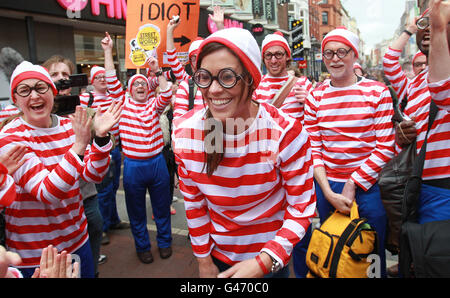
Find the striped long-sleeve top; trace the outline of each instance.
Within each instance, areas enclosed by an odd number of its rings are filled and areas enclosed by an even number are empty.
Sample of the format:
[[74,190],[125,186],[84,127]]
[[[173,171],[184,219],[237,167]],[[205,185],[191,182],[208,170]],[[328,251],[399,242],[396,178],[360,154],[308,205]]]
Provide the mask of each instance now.
[[75,141],[75,136],[70,119],[60,117],[53,115],[54,126],[50,128],[40,128],[32,126],[19,117],[5,126],[0,134],[0,154],[5,154],[14,144],[21,144],[27,147],[28,151],[24,157],[25,162],[13,175],[16,186],[17,194],[16,200],[5,209],[6,231],[6,244],[9,250],[18,253],[22,259],[21,267],[34,267],[39,265],[42,249],[52,244],[60,251],[65,250],[70,254],[82,246],[88,239],[87,224],[79,188],[79,179],[83,179],[88,182],[100,183],[108,169],[110,158],[109,153],[112,147],[111,142],[101,148],[94,142],[82,160],[71,148]]
[[[121,85],[113,91],[118,95],[116,99],[123,101],[123,108],[119,122],[119,130],[122,149],[124,156],[135,159],[145,159],[150,158],[160,153],[164,146],[163,134],[159,122],[159,117],[171,100],[172,92],[170,87],[166,90],[162,90],[158,97],[150,97],[144,102],[139,102],[132,99],[128,92],[124,92]],[[114,87],[115,82],[107,79],[108,87],[110,84]]]
[[[108,89],[106,93],[102,94],[93,92],[94,100],[91,106],[92,109],[96,110],[96,111],[100,109],[101,112],[105,112],[109,107],[114,100],[118,100],[123,94],[122,90],[122,86],[116,75],[115,71],[105,73],[105,78],[107,82]],[[89,93],[84,93],[79,96],[80,98],[80,105],[84,107],[88,106],[90,96]],[[109,133],[113,134],[117,143],[119,140],[119,133],[118,124],[115,124]]]
[[427,149],[422,177],[425,180],[441,179],[450,177],[450,86],[450,78],[439,82],[432,83],[428,83],[428,68],[415,77],[409,86],[408,95],[409,93],[408,102],[404,112],[408,117],[415,117],[417,134],[416,143],[418,154],[422,147],[428,127],[428,123],[431,97],[438,107],[438,112],[428,135]]
[[410,81],[403,71],[399,61],[400,56],[402,51],[394,49],[389,47],[383,58],[383,67],[386,78],[388,79],[397,95],[398,99],[399,99],[398,103],[399,105],[402,100],[408,96],[407,91],[408,93],[408,86],[410,83]]
[[0,122],[2,122],[12,116],[16,115],[20,113],[19,109],[14,105],[11,104],[6,106],[0,111]]
[[[253,99],[257,100],[261,102],[271,103],[276,95],[288,80],[290,76],[277,77],[273,77],[266,73],[263,77],[259,85],[253,94]],[[308,93],[310,93],[312,89],[312,85],[310,81],[305,77],[299,77],[295,85],[291,90],[286,98],[280,108],[282,110],[289,115],[297,119],[303,123],[304,119],[304,104],[299,102],[295,96],[294,88],[297,86],[305,88]]]
[[340,182],[344,182],[351,178],[363,189],[367,190],[377,181],[379,173],[383,167],[394,155],[394,128],[391,119],[393,115],[392,99],[388,89],[384,84],[364,78],[352,86],[340,88],[332,87],[331,81],[327,81],[318,88],[314,89],[307,98],[305,108],[305,125],[310,135],[315,167],[324,167],[329,180]]
[[[183,115],[189,111],[189,80],[191,77],[185,70],[183,66],[179,61],[176,54],[176,50],[174,49],[171,51],[167,51],[167,56],[168,62],[178,82],[180,82],[177,91],[174,107],[173,118],[178,118]],[[205,106],[201,92],[196,88],[192,89],[196,91],[194,101],[192,109],[197,111],[205,108]]]
[[293,247],[304,235],[315,212],[315,196],[313,184],[313,171],[310,145],[307,133],[299,122],[269,104],[260,104],[258,114],[245,132],[237,135],[224,135],[224,157],[211,177],[204,171],[205,157],[209,135],[205,136],[203,130],[208,121],[202,111],[192,111],[173,121],[178,122],[173,133],[173,146],[177,161],[180,180],[180,190],[184,196],[187,219],[194,255],[200,257],[211,255],[230,265],[254,257],[261,251],[265,251],[284,265],[288,263]]
[[[185,80],[180,83],[176,93],[176,97],[174,105],[174,119],[182,116],[189,111],[189,84],[188,80]],[[196,89],[193,106],[192,109],[196,111],[201,110],[205,111],[206,105],[204,102],[202,94],[200,90]]]
[[167,60],[172,70],[177,81],[181,82],[182,81],[190,79],[191,77],[185,70],[183,66],[179,61],[176,53],[176,49],[172,49],[174,50],[168,50],[166,51],[167,55]]
[[4,209],[2,208],[8,206],[14,201],[16,197],[16,193],[14,180],[11,176],[6,173],[4,173],[2,184],[0,186],[0,210]]

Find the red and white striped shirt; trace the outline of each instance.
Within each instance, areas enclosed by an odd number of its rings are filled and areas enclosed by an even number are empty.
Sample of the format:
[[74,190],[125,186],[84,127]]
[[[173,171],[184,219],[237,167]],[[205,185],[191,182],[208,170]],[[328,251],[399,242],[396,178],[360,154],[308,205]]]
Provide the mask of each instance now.
[[[178,88],[174,105],[173,118],[178,118],[183,115],[189,111],[189,80],[191,77],[185,70],[183,66],[179,61],[176,54],[176,50],[174,49],[171,51],[167,51],[168,62],[176,78],[180,83]],[[202,95],[200,91],[196,85],[194,89],[196,92],[192,109],[196,111],[204,109],[206,107],[204,103]]]
[[[109,107],[114,100],[120,99],[122,88],[121,84],[116,75],[115,71],[111,72],[105,72],[105,78],[107,82],[108,89],[107,93],[103,94],[93,92],[94,100],[91,106],[92,109],[97,110],[100,108],[100,112],[105,112]],[[88,106],[90,96],[89,93],[84,93],[80,95],[80,105],[84,107]],[[110,131],[113,135],[117,143],[119,140],[119,133],[118,124],[115,124]]]
[[[273,99],[288,80],[290,76],[277,77],[273,77],[267,74],[262,77],[261,82],[253,94],[253,99],[257,100],[260,102],[272,103]],[[312,89],[312,85],[310,81],[305,77],[299,77],[295,85],[291,90],[286,98],[280,108],[282,110],[289,115],[297,119],[303,123],[304,115],[304,104],[299,102],[295,96],[294,87],[297,86],[305,88],[308,93],[310,93]]]
[[385,75],[387,79],[388,79],[397,95],[398,99],[398,104],[400,104],[403,99],[408,96],[407,92],[410,81],[403,71],[399,61],[402,51],[400,50],[392,49],[390,46],[383,58],[383,66]]
[[16,193],[14,180],[10,175],[6,174],[4,174],[5,176],[3,184],[0,187],[0,210],[4,209],[2,208],[8,206],[14,201],[16,197]]
[[[181,117],[189,111],[189,84],[188,80],[185,80],[180,83],[176,93],[176,97],[174,105],[174,110],[173,115],[174,119]],[[195,96],[192,110],[197,111],[201,110],[206,111],[206,105],[204,102],[202,94],[200,90],[196,88],[193,90],[197,89]]]
[[[119,88],[114,89],[114,92],[119,95],[116,100],[123,100],[123,108],[119,122],[119,128],[122,150],[124,156],[134,159],[148,159],[160,153],[164,146],[163,134],[159,122],[159,117],[171,100],[172,92],[171,88],[165,91],[162,91],[158,97],[149,97],[146,102],[141,103],[132,99],[129,93],[125,93],[120,84]],[[115,83],[107,80],[108,85]]]
[[60,251],[65,250],[70,254],[82,246],[88,239],[87,224],[79,188],[79,179],[95,183],[101,182],[108,169],[110,160],[109,153],[112,147],[111,142],[102,147],[97,146],[94,142],[82,161],[71,148],[75,141],[75,137],[70,119],[60,117],[53,115],[56,125],[50,128],[40,128],[29,125],[20,117],[14,120],[5,126],[0,134],[0,154],[5,154],[14,144],[23,144],[29,149],[24,158],[25,162],[13,175],[16,186],[17,196],[15,201],[5,209],[6,231],[6,244],[9,250],[18,253],[22,259],[21,267],[34,267],[39,265],[42,249],[52,244]]
[[388,89],[384,84],[364,78],[352,86],[340,88],[333,87],[330,81],[326,81],[318,88],[314,89],[307,98],[305,108],[305,125],[310,135],[313,152],[314,167],[325,167],[328,179],[333,181],[344,182],[351,178],[363,189],[367,190],[377,181],[379,173],[383,167],[394,155],[394,128],[391,119],[393,115],[392,99]]
[[424,141],[427,132],[431,99],[432,98],[438,107],[438,111],[432,127],[429,132],[428,136],[427,149],[422,177],[425,180],[441,179],[450,177],[450,111],[450,79],[432,83],[427,83],[428,75],[428,68],[417,76],[411,83],[408,90],[408,102],[404,112],[408,117],[415,117],[417,136],[416,141],[417,153],[419,153]]
[[212,176],[207,176],[205,169],[205,136],[203,130],[207,119],[202,111],[191,111],[180,118],[174,120],[177,124],[173,134],[173,146],[177,161],[180,180],[180,189],[184,196],[187,219],[194,255],[198,257],[213,256],[230,265],[254,257],[261,251],[265,251],[284,265],[288,263],[293,248],[303,237],[310,223],[310,219],[315,213],[315,199],[311,150],[307,133],[299,122],[269,104],[261,103],[256,117],[246,131],[238,135],[224,135],[224,158]]
[[176,49],[172,49],[174,50],[166,50],[168,63],[169,64],[175,76],[176,80],[180,82],[191,78],[191,77],[185,70],[183,66],[179,61],[177,56]]
[[12,116],[16,115],[20,113],[20,110],[14,105],[10,105],[12,104],[5,106],[0,112],[0,122],[2,122]]

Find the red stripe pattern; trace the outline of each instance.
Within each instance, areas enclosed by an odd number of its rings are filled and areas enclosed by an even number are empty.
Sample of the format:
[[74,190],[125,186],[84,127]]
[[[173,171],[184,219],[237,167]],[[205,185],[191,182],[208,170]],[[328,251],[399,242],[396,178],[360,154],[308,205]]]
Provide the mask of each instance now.
[[2,122],[12,116],[19,114],[20,111],[19,110],[16,106],[12,105],[6,105],[0,112],[0,122]]
[[203,129],[207,120],[203,111],[190,112],[175,120],[174,141],[173,147],[179,167],[180,189],[184,196],[188,224],[194,255],[201,257],[211,254],[224,262],[231,264],[254,257],[261,251],[266,251],[284,265],[288,263],[294,245],[302,239],[315,211],[315,195],[313,185],[313,170],[310,143],[306,131],[299,122],[269,104],[260,104],[258,115],[246,131],[238,135],[224,135],[224,158],[212,176],[208,177],[204,170],[205,156],[205,136]]
[[392,120],[393,112],[392,99],[386,85],[367,79],[363,79],[352,86],[341,88],[334,88],[328,80],[322,85],[314,90],[307,98],[305,108],[305,125],[310,135],[313,151],[314,167],[325,167],[328,179],[339,182],[346,182],[350,177],[366,191],[378,180],[378,175],[382,168],[394,155],[394,130]]
[[[105,74],[105,78],[107,82],[108,90],[107,94],[101,94],[93,92],[94,100],[91,108],[95,110],[100,110],[102,112],[106,111],[114,100],[118,100],[122,97],[124,93],[120,82],[117,77],[115,71],[107,71]],[[84,93],[80,95],[80,105],[87,108],[89,101],[89,93]],[[110,132],[113,134],[117,142],[119,139],[119,133],[118,124],[113,126]]]
[[428,135],[427,149],[422,177],[425,180],[441,179],[450,177],[450,152],[449,148],[450,140],[450,78],[439,82],[428,83],[428,68],[417,76],[411,83],[408,90],[408,103],[404,112],[408,117],[415,117],[417,136],[417,152],[419,152],[423,144],[428,127],[429,112],[432,97],[438,108],[438,112]]
[[[268,74],[265,74],[262,79],[261,82],[255,91],[252,98],[260,102],[271,103],[278,92],[282,88],[289,78],[289,76],[279,77],[273,77]],[[293,117],[297,119],[303,123],[304,117],[304,103],[299,103],[295,96],[294,87],[292,89],[284,101],[280,108],[284,112]],[[299,77],[296,86],[302,87],[306,89],[309,94],[312,89],[312,85],[310,81],[305,77]]]
[[398,104],[400,104],[401,100],[405,98],[408,94],[407,93],[408,86],[410,82],[403,71],[400,64],[399,59],[401,55],[402,51],[394,49],[389,47],[386,53],[383,58],[383,66],[385,75],[391,84],[399,99]]
[[[159,117],[171,100],[172,92],[171,88],[165,91],[162,91],[158,97],[153,97],[149,94],[147,101],[142,103],[134,100],[130,97],[128,93],[124,92],[120,83],[114,90],[117,95],[116,100],[120,100],[124,102],[122,111],[118,126],[123,153],[125,157],[136,159],[145,159],[150,158],[160,153],[164,146],[163,134],[159,122]],[[117,83],[113,80],[107,79],[108,89],[113,88]]]
[[103,147],[98,147],[94,142],[85,155],[84,162],[80,160],[76,153],[71,150],[75,137],[70,120],[65,118],[57,117],[57,126],[50,128],[38,128],[30,126],[19,117],[4,127],[0,136],[0,154],[3,154],[16,144],[22,144],[28,148],[28,152],[24,157],[26,161],[13,175],[17,191],[16,200],[5,210],[6,228],[6,243],[9,250],[19,253],[22,259],[21,267],[33,267],[39,264],[42,249],[51,244],[57,247],[59,251],[65,250],[71,253],[83,245],[88,238],[87,229],[87,224],[79,188],[79,178],[89,182],[100,183],[107,171],[110,159],[109,152],[112,146],[111,141]]

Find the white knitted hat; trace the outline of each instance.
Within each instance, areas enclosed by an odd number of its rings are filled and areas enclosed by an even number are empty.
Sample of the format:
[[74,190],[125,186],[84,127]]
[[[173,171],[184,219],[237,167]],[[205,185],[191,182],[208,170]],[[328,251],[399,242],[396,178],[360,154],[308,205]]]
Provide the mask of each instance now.
[[189,58],[190,60],[191,56],[198,53],[198,50],[200,46],[204,39],[200,37],[199,37],[193,41],[190,46],[188,52]]
[[39,65],[35,65],[27,61],[23,61],[16,67],[11,76],[10,85],[11,99],[15,102],[14,95],[13,97],[14,91],[18,84],[24,80],[29,79],[38,79],[43,81],[50,85],[55,96],[58,92],[47,70],[43,67]]
[[344,27],[337,27],[337,28],[329,32],[325,37],[322,42],[322,47],[321,45],[322,54],[325,46],[327,42],[333,41],[340,42],[352,48],[355,53],[356,58],[360,57],[359,56],[359,43],[360,41],[358,36]]
[[269,48],[273,46],[280,46],[284,48],[289,57],[291,56],[291,51],[288,43],[281,32],[279,31],[274,32],[276,33],[266,35],[262,43],[262,55]]
[[95,65],[91,68],[90,75],[91,84],[93,83],[94,79],[98,74],[105,73],[105,68]]
[[[227,47],[237,55],[243,63],[245,67],[252,77],[254,86],[258,86],[261,80],[262,75],[260,70],[261,64],[261,53],[258,45],[255,39],[249,31],[241,28],[232,27],[232,28],[223,29],[215,32],[205,39],[200,46],[199,53],[201,52],[205,45],[215,42],[225,45]],[[200,68],[199,62],[197,59],[197,68]]]
[[128,89],[131,95],[131,88],[133,87],[133,83],[139,78],[140,78],[144,79],[147,83],[147,85],[149,85],[147,77],[142,74],[136,74],[132,76],[128,81]]
[[413,65],[415,61],[418,57],[422,56],[425,56],[420,50],[413,56],[412,63]]

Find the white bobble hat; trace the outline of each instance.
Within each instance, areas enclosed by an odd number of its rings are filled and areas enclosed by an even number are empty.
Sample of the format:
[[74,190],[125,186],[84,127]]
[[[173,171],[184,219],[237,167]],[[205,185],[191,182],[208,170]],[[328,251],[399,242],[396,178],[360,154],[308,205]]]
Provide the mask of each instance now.
[[24,80],[29,79],[37,79],[41,80],[45,82],[50,86],[55,96],[58,92],[46,68],[39,65],[35,65],[27,61],[23,61],[16,67],[11,76],[10,85],[11,98],[15,103],[14,95],[14,91],[18,84]]
[[266,35],[262,43],[262,55],[269,48],[273,46],[280,46],[284,48],[289,57],[291,56],[291,51],[288,43],[281,32],[279,31],[274,32],[276,33]]
[[332,41],[340,42],[352,48],[352,49],[355,53],[356,58],[360,57],[359,56],[359,43],[360,41],[358,36],[344,27],[337,27],[337,28],[329,32],[325,37],[322,42],[321,48],[322,52],[323,53],[325,45],[329,42]]
[[98,74],[105,73],[105,68],[95,65],[91,68],[90,75],[91,84],[93,83],[94,79]]
[[[216,42],[226,46],[238,56],[253,79],[253,85],[258,86],[261,80],[262,76],[260,69],[261,67],[261,52],[255,39],[248,30],[240,28],[234,27],[220,30],[215,32],[205,39],[200,46],[199,51],[200,54],[205,45]],[[200,67],[198,59],[197,61],[197,68]]]

